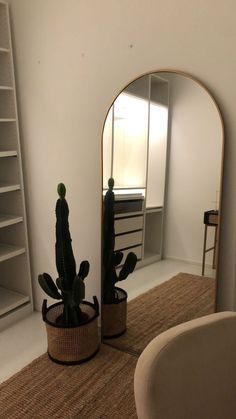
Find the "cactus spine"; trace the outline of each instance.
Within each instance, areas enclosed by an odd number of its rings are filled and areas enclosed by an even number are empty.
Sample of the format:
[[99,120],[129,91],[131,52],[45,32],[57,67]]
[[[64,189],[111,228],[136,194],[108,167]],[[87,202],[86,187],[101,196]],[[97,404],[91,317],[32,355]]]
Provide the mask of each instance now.
[[123,266],[118,275],[116,269],[116,268],[121,262],[123,258],[123,253],[119,251],[115,253],[115,244],[114,207],[115,199],[113,190],[114,184],[114,179],[110,178],[108,182],[108,190],[106,193],[104,200],[103,225],[103,303],[112,303],[116,301],[118,297],[115,288],[115,284],[119,281],[125,280],[129,274],[133,272],[137,262],[137,256],[131,251],[127,256]]
[[56,242],[55,247],[56,261],[56,265],[59,277],[57,278],[55,283],[49,274],[45,273],[39,275],[38,280],[41,287],[50,297],[58,300],[62,300],[64,306],[62,315],[58,319],[58,323],[65,325],[78,325],[88,316],[80,310],[80,305],[85,297],[85,289],[84,280],[89,272],[89,261],[81,261],[80,268],[78,274],[76,272],[76,264],[73,253],[71,242],[72,242],[69,229],[69,224],[68,220],[69,214],[69,208],[66,199],[65,200],[66,190],[64,184],[60,183],[57,189],[59,196],[56,205]]

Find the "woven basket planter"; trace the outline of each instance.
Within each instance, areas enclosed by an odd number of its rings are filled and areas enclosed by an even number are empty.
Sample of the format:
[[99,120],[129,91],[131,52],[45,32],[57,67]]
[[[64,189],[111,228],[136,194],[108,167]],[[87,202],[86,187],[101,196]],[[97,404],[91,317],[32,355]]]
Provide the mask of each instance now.
[[83,312],[89,317],[77,326],[72,325],[70,326],[64,326],[56,323],[56,319],[63,313],[63,306],[62,302],[54,304],[47,308],[46,303],[44,303],[42,312],[44,321],[46,326],[48,345],[48,354],[51,360],[58,363],[67,365],[78,364],[87,361],[97,354],[99,347],[98,324],[98,313],[92,303],[85,301],[79,306]]
[[120,336],[125,333],[126,329],[127,315],[127,292],[120,288],[114,287],[118,295],[118,298],[116,302],[110,304],[102,303],[102,337],[107,339],[111,338],[115,338]]

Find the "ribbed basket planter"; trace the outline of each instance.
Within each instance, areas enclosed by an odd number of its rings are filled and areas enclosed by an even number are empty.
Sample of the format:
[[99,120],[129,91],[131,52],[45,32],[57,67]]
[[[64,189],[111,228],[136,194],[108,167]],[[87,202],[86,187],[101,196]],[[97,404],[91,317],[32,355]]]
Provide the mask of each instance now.
[[98,322],[98,313],[92,303],[85,301],[80,305],[81,310],[88,315],[88,318],[77,326],[72,325],[70,326],[64,326],[56,323],[56,319],[63,313],[63,303],[58,303],[54,304],[47,308],[46,303],[44,303],[42,312],[44,321],[46,326],[48,345],[48,354],[51,360],[58,363],[67,365],[78,364],[87,361],[97,354],[99,347]]
[[110,304],[102,303],[102,337],[107,339],[111,338],[115,338],[120,336],[125,333],[126,329],[127,315],[127,292],[120,288],[114,287],[118,294],[118,298],[116,302]]

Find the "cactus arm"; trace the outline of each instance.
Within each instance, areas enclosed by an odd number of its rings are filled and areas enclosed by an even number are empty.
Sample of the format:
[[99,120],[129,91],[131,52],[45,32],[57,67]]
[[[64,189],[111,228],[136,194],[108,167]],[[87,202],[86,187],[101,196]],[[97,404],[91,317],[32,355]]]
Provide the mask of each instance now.
[[45,292],[47,294],[52,298],[60,300],[62,297],[57,288],[54,282],[49,274],[45,273],[43,274],[38,276],[38,281],[41,287]]
[[127,256],[124,265],[121,270],[119,274],[118,279],[119,281],[124,280],[127,278],[130,273],[132,273],[136,265],[137,261],[137,255],[132,252],[130,252]]
[[75,304],[79,306],[82,302],[85,297],[85,286],[83,280],[80,276],[76,276],[74,279],[73,286],[72,294]]
[[90,266],[88,261],[82,261],[80,265],[80,267],[79,271],[78,276],[84,279],[86,278],[89,272],[89,270]]
[[99,304],[98,300],[96,296],[93,296],[94,305],[96,313],[99,315]]
[[119,265],[121,262],[123,258],[123,252],[122,252],[118,251],[120,252],[115,252],[113,255],[113,262],[115,267]]

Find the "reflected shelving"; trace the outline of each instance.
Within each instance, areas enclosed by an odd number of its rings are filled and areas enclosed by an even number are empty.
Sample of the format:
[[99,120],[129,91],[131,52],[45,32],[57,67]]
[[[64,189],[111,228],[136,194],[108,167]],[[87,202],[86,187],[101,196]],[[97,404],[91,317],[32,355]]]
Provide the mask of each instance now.
[[[137,254],[140,266],[159,260],[162,256],[162,244],[163,222],[165,210],[166,172],[168,131],[169,82],[161,77],[151,74],[140,78],[131,83],[117,98],[109,111],[104,128],[103,141],[103,194],[106,190],[108,178],[113,177],[115,181],[114,191],[115,197],[116,250],[133,251]],[[121,224],[123,229],[121,233],[116,231]]]

